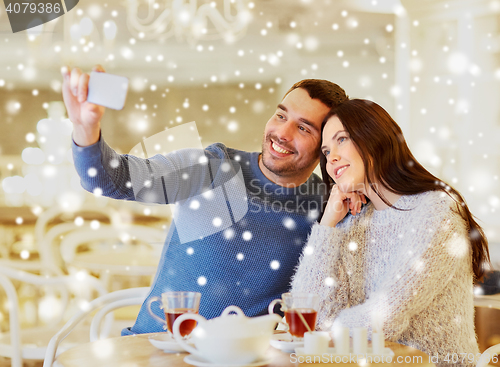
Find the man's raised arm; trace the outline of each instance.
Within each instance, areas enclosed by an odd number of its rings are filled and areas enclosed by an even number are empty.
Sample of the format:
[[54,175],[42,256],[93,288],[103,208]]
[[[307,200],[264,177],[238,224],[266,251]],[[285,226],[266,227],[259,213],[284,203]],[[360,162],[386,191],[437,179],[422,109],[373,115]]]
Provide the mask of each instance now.
[[[73,139],[76,144],[83,147],[94,144],[99,140],[100,132],[100,121],[106,109],[102,106],[87,102],[88,88],[90,75],[76,68],[71,69],[65,65],[61,70],[63,81],[62,93],[70,121],[73,123]],[[101,65],[95,65],[92,70],[98,72],[105,72]]]
[[[205,149],[183,149],[163,155],[159,154],[146,159],[130,155],[120,155],[107,145],[100,133],[100,121],[104,113],[104,107],[87,102],[89,75],[76,68],[70,71],[65,66],[62,70],[64,80],[63,87],[63,96],[69,117],[73,124],[73,154],[75,167],[81,179],[82,187],[90,192],[116,199],[134,200],[146,203],[166,204],[179,203],[211,190],[221,190],[219,187],[242,175],[236,162],[230,162],[224,146],[215,144]],[[97,64],[92,70],[104,73],[103,68]],[[220,199],[225,201],[225,196]]]

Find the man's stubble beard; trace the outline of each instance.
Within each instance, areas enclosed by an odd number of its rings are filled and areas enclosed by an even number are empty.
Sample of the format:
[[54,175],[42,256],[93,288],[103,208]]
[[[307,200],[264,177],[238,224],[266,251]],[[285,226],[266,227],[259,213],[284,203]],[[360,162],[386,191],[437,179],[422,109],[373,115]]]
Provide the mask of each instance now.
[[295,165],[291,163],[278,165],[271,165],[267,158],[272,159],[272,158],[267,156],[271,154],[267,151],[263,150],[262,153],[262,162],[265,167],[271,172],[279,176],[286,177],[292,176],[297,172],[295,168]]
[[305,169],[309,169],[313,170],[314,168],[310,168],[311,164],[307,165],[301,165],[300,162],[289,162],[285,164],[281,162],[277,165],[272,165],[271,160],[274,158],[270,157],[271,153],[269,151],[271,142],[270,138],[266,140],[266,136],[264,135],[262,146],[262,154],[261,158],[262,160],[262,164],[271,172],[279,176],[284,177],[292,177],[298,174],[298,173],[302,173]]

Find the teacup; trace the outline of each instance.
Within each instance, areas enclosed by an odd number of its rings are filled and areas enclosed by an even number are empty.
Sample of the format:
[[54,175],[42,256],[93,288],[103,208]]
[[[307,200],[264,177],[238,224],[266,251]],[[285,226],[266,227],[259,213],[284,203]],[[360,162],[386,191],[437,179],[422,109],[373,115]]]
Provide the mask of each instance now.
[[297,341],[303,339],[305,332],[310,332],[315,330],[317,314],[319,307],[319,295],[312,293],[282,293],[282,299],[276,299],[271,302],[268,308],[270,314],[274,313],[274,307],[277,303],[281,304],[281,309],[284,313],[286,322],[285,327],[292,336],[292,340]]
[[[256,362],[265,358],[265,353],[269,347],[274,328],[281,318],[277,315],[268,315],[250,318],[246,317],[241,309],[236,306],[228,306],[219,317],[208,321],[203,316],[196,314],[183,314],[174,322],[173,331],[174,338],[187,352],[216,364],[248,364]],[[191,334],[190,342],[194,343],[194,347],[185,342],[180,332],[180,324],[186,320],[196,320],[198,324]],[[230,315],[231,311],[237,315]]]
[[[201,296],[201,293],[195,292],[166,292],[161,295],[161,299],[158,297],[152,297],[148,302],[147,308],[150,315],[164,325],[164,329],[168,329],[169,333],[173,333],[173,325],[176,319],[186,313],[192,313],[196,314],[198,313]],[[183,337],[188,337],[191,332],[196,326],[196,322],[192,319],[191,322],[185,322],[182,326],[180,332]],[[154,302],[161,302],[160,308],[164,310],[165,319],[163,319],[154,314],[151,309],[151,304]]]

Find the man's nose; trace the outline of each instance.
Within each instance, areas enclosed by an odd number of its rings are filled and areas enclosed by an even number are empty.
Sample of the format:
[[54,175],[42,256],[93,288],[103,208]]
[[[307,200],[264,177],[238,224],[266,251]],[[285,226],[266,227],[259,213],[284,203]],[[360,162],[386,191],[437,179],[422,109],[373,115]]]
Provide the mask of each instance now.
[[276,131],[276,134],[278,138],[282,141],[291,141],[293,136],[293,125],[290,121],[286,121],[280,125]]

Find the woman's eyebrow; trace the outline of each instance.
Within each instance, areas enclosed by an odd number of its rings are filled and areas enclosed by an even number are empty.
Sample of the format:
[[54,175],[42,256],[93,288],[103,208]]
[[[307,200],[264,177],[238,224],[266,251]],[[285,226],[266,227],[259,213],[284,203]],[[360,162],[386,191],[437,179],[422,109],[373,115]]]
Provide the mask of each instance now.
[[[335,140],[335,139],[339,133],[345,132],[345,130],[339,130],[341,131],[337,131],[331,139],[331,140]],[[321,149],[325,149],[328,147],[323,145],[321,148]]]

